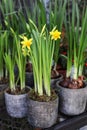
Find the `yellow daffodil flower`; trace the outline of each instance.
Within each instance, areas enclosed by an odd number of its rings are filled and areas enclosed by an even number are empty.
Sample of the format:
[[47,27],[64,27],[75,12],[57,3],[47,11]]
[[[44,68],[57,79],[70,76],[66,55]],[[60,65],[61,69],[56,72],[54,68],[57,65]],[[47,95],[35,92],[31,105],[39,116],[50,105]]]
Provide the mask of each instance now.
[[29,39],[28,38],[24,36],[23,39],[22,43],[21,41],[22,46],[22,50],[24,48],[28,48],[26,49],[30,50],[30,47],[32,43],[32,39],[33,38]]
[[60,39],[61,32],[57,31],[59,30],[55,30],[50,32],[51,38],[51,39],[55,40]]

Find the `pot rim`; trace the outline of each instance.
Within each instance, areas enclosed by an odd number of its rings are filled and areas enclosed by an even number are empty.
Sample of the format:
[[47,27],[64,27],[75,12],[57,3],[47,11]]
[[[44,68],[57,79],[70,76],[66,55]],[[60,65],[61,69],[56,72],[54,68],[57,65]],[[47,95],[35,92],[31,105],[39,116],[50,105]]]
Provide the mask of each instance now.
[[30,101],[34,102],[42,104],[45,104],[43,103],[47,104],[52,102],[56,102],[54,101],[59,100],[59,98],[57,94],[55,95],[57,95],[55,99],[54,100],[46,101],[39,101],[31,99],[28,95],[28,100],[32,100]]
[[87,84],[85,82],[84,80],[85,87],[77,89],[78,88],[75,89],[74,87],[73,89],[64,87],[58,84],[62,81],[57,81],[56,84],[57,88],[62,88],[63,90],[74,91],[81,91],[85,89],[87,89]]
[[[29,93],[27,92],[23,94],[16,94],[16,95],[8,93],[7,91],[9,88],[8,86],[7,89],[4,90],[4,93],[10,96],[11,95],[12,96],[16,96],[14,97],[19,96],[27,95]],[[31,87],[30,86],[26,86],[26,89],[27,87],[30,91]]]

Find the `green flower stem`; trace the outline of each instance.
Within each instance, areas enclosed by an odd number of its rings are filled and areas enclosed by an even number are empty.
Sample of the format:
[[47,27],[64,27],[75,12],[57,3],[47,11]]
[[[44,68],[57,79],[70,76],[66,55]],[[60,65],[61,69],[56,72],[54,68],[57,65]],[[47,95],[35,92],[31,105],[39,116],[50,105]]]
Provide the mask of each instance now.
[[1,34],[0,39],[0,78],[1,80],[4,76],[7,77],[6,73],[6,69],[4,61],[4,57],[5,53],[8,53],[8,41],[9,37],[8,39],[9,34],[8,34],[7,30],[0,32],[0,36]]
[[30,51],[30,56],[29,54],[32,63],[33,69],[34,78],[35,92],[39,94],[38,95],[42,96],[42,95],[46,94],[47,96],[51,96],[51,71],[53,56],[54,52],[55,42],[54,40],[56,40],[61,37],[60,36],[61,33],[57,31],[55,26],[52,31],[49,33],[46,27],[46,25],[44,25],[40,33],[39,31],[35,24],[30,20],[30,24],[31,24],[30,26],[32,30],[31,31],[32,43]]
[[17,53],[15,57],[18,68],[19,72],[20,86],[21,90],[25,88],[25,71],[26,61],[26,57],[23,56],[21,47],[19,38],[15,35],[15,40],[17,51]]
[[9,73],[9,77],[10,87],[11,90],[15,90],[15,81],[14,70],[15,62],[14,58],[11,57],[10,54],[5,54],[4,58],[6,65],[7,68]]
[[[86,37],[87,33],[86,35],[87,29],[87,23],[86,25],[87,19],[87,9],[84,14],[83,12],[84,15],[82,17],[81,23],[78,22],[80,21],[79,14],[79,10],[77,4],[77,2],[76,4],[74,0],[72,4],[73,5],[72,8],[72,17],[69,16],[69,20],[67,25],[67,21],[65,21],[65,25],[68,39],[68,48],[67,63],[67,71],[66,76],[69,77],[70,77],[71,70],[72,66],[74,67],[72,77],[72,79],[78,79],[79,76],[82,76],[83,68],[85,59],[83,55],[84,55],[84,52],[87,46],[87,35]],[[81,32],[79,32],[79,29],[81,25]],[[72,60],[74,60],[73,64],[72,61]],[[77,18],[77,22],[76,24],[76,20]]]

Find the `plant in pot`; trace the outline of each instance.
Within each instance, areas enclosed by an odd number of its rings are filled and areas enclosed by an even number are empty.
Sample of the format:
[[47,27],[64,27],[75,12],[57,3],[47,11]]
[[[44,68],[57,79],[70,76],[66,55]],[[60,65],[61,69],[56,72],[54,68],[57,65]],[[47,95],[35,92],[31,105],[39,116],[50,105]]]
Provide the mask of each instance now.
[[[66,0],[64,1],[53,0],[55,1],[51,2],[53,1],[48,2],[50,3],[49,12],[50,12],[49,17],[49,24],[51,30],[55,24],[56,26],[57,24],[57,28],[62,32],[64,18],[64,16],[66,8]],[[58,68],[58,64],[59,56],[60,55],[59,52],[60,47],[60,43],[63,38],[61,37],[61,40],[55,41],[58,43],[55,44],[54,53],[53,59],[54,63],[52,67],[51,74],[51,85],[53,88],[56,84],[56,81],[60,80],[64,77],[63,76],[62,74],[59,74],[59,72],[57,68]],[[62,33],[61,34],[62,37]]]
[[34,79],[33,75],[32,62],[30,61],[29,54],[27,53],[27,49],[26,52],[24,48],[27,48],[25,47],[29,48],[27,47],[29,46],[24,44],[27,44],[27,40],[28,41],[31,43],[32,43],[32,39],[29,40],[22,34],[21,36],[20,34],[21,39],[25,40],[20,43],[25,45],[25,46],[23,46],[22,50],[25,56],[26,56],[26,60],[25,73],[25,82],[26,86],[30,86],[32,89],[34,85]]
[[7,40],[8,38],[7,31],[3,31],[1,32],[0,41],[0,107],[4,107],[5,106],[4,97],[4,91],[7,87],[8,80],[5,65],[3,56],[5,52],[5,51],[9,50],[7,48]]
[[[34,79],[34,89],[33,89],[29,92],[28,99],[27,104],[28,102],[28,120],[30,124],[36,127],[42,128],[46,128],[49,127],[55,123],[57,119],[58,113],[58,97],[55,92],[50,86],[51,86],[50,82],[51,78],[51,67],[53,56],[54,49],[55,43],[55,39],[56,41],[59,37],[60,39],[60,33],[55,27],[49,35],[49,33],[45,25],[44,27],[43,27],[41,32],[39,32],[35,24],[32,21],[32,29],[31,31],[32,43],[31,47],[29,49],[29,56],[32,62],[33,71]],[[57,32],[56,31],[58,32],[54,35],[53,36],[53,32]],[[52,34],[52,40],[51,38],[50,34],[51,36]],[[25,49],[22,49],[25,51],[26,47]]]
[[[46,11],[44,0],[43,2],[43,0],[37,0],[31,5],[34,6],[33,13],[31,12],[30,14],[29,8],[25,1],[24,2],[25,9],[26,11],[27,17],[29,17],[33,20],[31,21],[34,21],[38,27],[39,30],[41,30],[45,23],[46,24],[49,31],[49,29],[51,30],[56,24],[57,26],[57,27],[61,32],[64,18],[64,15],[66,7],[66,0],[62,1],[54,0],[53,2],[51,1],[48,2],[48,6]],[[60,40],[56,42],[58,42],[55,46],[54,56],[54,60],[53,64],[54,63],[52,67],[51,80],[51,86],[55,86],[55,82],[58,80],[62,79],[63,76],[59,74],[59,73],[56,68],[57,66],[57,64],[59,56],[60,41]]]
[[[87,17],[87,9],[83,16],[81,23],[80,24],[79,16],[79,12],[78,7],[76,3],[73,3],[72,12],[71,22],[69,18],[69,26],[66,22],[66,28],[68,40],[67,64],[66,76],[64,80],[60,82],[57,82],[57,86],[59,90],[58,92],[60,99],[60,111],[65,114],[70,115],[76,115],[80,114],[85,111],[86,103],[86,97],[85,92],[87,88],[86,89],[86,84],[83,79],[83,68],[85,59],[84,54],[84,52],[87,46],[87,32],[86,34],[87,28],[87,23],[86,25]],[[79,31],[80,25],[81,27],[81,31]],[[75,24],[75,22],[77,18],[77,22]],[[73,63],[72,61],[73,59]]]
[[[9,115],[16,118],[21,118],[27,116],[27,99],[28,91],[29,89],[25,87],[25,70],[26,60],[26,56],[23,55],[22,52],[21,44],[19,39],[13,30],[14,36],[13,35],[14,41],[13,39],[14,43],[14,47],[12,51],[13,52],[9,54],[5,54],[4,58],[5,60],[6,65],[9,73],[9,87],[5,92],[5,98],[6,108]],[[15,77],[14,70],[15,64],[17,64],[19,73],[18,74],[18,80],[20,84],[18,86],[17,81],[15,83]]]

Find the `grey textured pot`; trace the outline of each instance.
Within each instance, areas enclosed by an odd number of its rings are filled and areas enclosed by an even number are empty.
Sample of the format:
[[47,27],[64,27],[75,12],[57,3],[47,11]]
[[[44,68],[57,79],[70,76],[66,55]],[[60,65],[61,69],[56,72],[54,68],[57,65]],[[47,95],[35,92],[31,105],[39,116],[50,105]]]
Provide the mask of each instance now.
[[86,87],[79,89],[73,89],[65,88],[59,85],[59,82],[56,83],[59,97],[59,108],[61,112],[67,115],[78,115],[84,112],[86,107],[86,96],[85,92],[87,89]]
[[86,89],[85,93],[86,97],[86,112],[87,110],[87,80],[84,80],[84,81],[86,85]]
[[87,125],[84,126],[79,129],[80,130],[87,130]]
[[47,128],[51,126],[56,123],[56,122],[58,115],[58,99],[57,97],[54,101],[46,102],[41,102],[35,101],[31,99],[28,97],[28,120],[31,125],[35,127],[43,128]]
[[56,87],[56,83],[57,81],[61,81],[63,79],[63,75],[61,74],[60,73],[60,77],[54,78],[55,79],[51,78],[51,87],[54,88]]
[[5,107],[5,101],[4,94],[5,88],[6,90],[8,85],[6,84],[0,84],[0,107]]
[[25,82],[26,86],[30,86],[32,89],[34,86],[34,81],[33,72],[26,72],[25,75]]
[[5,100],[6,108],[8,113],[11,117],[20,118],[28,116],[27,115],[27,109],[28,111],[27,104],[27,98],[28,94],[14,95],[10,94],[5,91]]

